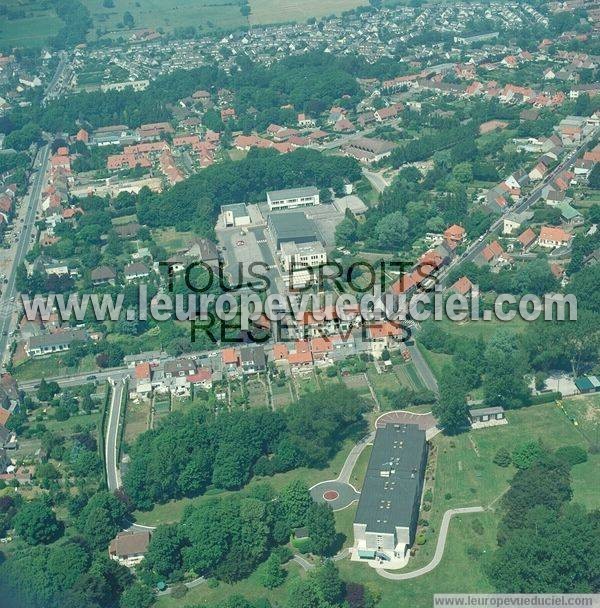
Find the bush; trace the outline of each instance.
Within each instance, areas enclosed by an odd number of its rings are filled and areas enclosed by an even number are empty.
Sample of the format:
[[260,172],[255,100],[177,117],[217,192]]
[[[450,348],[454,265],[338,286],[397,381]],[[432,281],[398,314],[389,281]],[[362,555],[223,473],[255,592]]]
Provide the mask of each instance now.
[[565,446],[557,449],[555,452],[555,457],[559,460],[571,466],[586,462],[588,458],[587,453],[584,449],[578,446]]
[[426,538],[424,534],[418,534],[416,538],[416,544],[419,545],[424,545],[426,542]]
[[477,519],[477,518],[472,520],[472,528],[474,532],[478,535],[482,535],[484,532],[484,527],[481,521],[481,520]]
[[444,495],[445,500],[450,500],[452,498],[452,494],[448,492]]
[[510,454],[506,448],[500,447],[496,453],[493,460],[494,464],[503,467],[507,467],[511,464],[512,460]]
[[432,502],[433,497],[433,493],[430,487],[429,489],[427,489],[424,495],[424,501],[428,502]]
[[311,541],[309,537],[304,539],[293,539],[292,544],[301,554],[305,554],[311,552]]
[[285,546],[281,546],[275,548],[272,553],[277,556],[281,564],[285,564],[293,558],[293,553],[289,547]]
[[170,596],[175,599],[180,599],[184,597],[187,593],[188,590],[184,583],[177,583],[176,585],[172,586]]
[[523,444],[514,450],[512,454],[512,460],[516,467],[520,469],[527,469],[544,456],[544,448],[537,442],[529,442],[524,444]]
[[552,392],[544,393],[543,394],[532,396],[529,401],[529,405],[536,405],[553,402],[562,398],[562,393],[556,391]]

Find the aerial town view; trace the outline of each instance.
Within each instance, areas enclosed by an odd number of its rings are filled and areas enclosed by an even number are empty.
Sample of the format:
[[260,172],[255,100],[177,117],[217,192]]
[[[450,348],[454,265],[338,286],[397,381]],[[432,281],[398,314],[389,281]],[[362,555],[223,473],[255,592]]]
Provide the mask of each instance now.
[[396,608],[549,606],[600,607],[600,0],[0,0],[0,608]]

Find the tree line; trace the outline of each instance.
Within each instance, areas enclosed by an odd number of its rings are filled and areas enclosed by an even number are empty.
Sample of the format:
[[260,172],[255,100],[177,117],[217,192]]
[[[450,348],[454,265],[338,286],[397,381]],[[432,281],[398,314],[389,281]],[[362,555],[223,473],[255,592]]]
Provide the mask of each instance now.
[[363,431],[362,415],[367,409],[365,402],[352,391],[343,387],[325,389],[303,396],[283,412],[260,409],[220,414],[216,416],[203,407],[195,407],[184,413],[175,412],[158,429],[146,432],[137,439],[131,450],[131,463],[124,477],[124,490],[135,506],[142,509],[150,509],[155,503],[185,496],[196,496],[202,494],[210,487],[232,490],[241,488],[255,475],[264,476],[301,467],[323,467],[338,450],[344,438]]

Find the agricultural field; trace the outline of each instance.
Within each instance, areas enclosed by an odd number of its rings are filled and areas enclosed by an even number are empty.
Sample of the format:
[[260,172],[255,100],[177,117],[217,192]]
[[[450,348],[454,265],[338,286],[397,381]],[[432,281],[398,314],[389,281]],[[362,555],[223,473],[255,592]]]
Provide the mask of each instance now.
[[251,25],[264,24],[276,22],[305,21],[310,17],[321,17],[333,14],[340,14],[345,11],[367,4],[364,0],[326,0],[322,1],[314,0],[250,0],[251,11],[249,19]]
[[[146,0],[142,3],[135,0],[113,0],[114,7],[106,8],[101,0],[82,0],[89,10],[93,20],[93,27],[90,33],[93,37],[98,28],[103,35],[129,37],[137,30],[148,28],[167,31],[182,27],[194,26],[199,30],[209,30],[214,29],[223,30],[234,29],[247,25],[247,19],[241,14],[239,2],[228,0]],[[123,28],[122,22],[125,11],[133,15],[134,25],[131,30]]]
[[[7,14],[0,15],[0,48],[16,46],[30,48],[43,47],[51,37],[57,34],[63,24],[53,9],[43,7],[41,2],[23,5],[15,0],[4,0],[1,5],[6,8]],[[18,18],[8,18],[11,14],[15,17],[19,14]]]

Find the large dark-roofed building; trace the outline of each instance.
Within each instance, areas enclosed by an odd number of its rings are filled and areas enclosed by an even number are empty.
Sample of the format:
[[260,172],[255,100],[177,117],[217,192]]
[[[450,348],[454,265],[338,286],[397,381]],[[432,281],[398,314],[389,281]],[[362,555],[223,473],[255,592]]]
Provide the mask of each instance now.
[[422,488],[427,457],[427,448],[425,432],[416,425],[410,424],[389,423],[377,430],[354,522],[354,546],[359,559],[380,559],[387,561],[404,558],[408,549],[413,543],[417,525]]
[[307,218],[303,211],[291,212],[272,214],[268,215],[268,227],[277,250],[281,248],[282,243],[286,242],[305,243],[319,241],[320,240],[315,222]]

